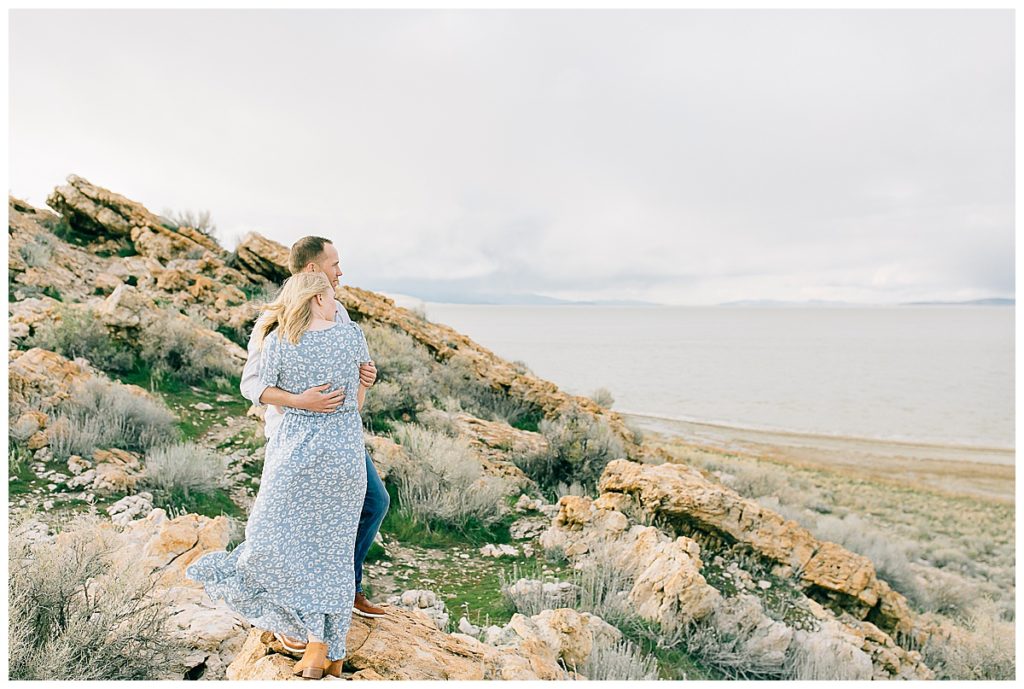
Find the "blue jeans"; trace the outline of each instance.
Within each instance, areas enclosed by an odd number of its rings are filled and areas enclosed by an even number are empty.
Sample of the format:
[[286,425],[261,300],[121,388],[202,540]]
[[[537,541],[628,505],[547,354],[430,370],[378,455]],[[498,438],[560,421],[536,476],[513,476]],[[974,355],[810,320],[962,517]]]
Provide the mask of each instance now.
[[374,540],[380,525],[388,510],[390,502],[390,497],[373,464],[369,452],[364,450],[366,462],[366,492],[356,536],[354,555],[355,587],[357,593],[363,591],[361,586],[363,562]]

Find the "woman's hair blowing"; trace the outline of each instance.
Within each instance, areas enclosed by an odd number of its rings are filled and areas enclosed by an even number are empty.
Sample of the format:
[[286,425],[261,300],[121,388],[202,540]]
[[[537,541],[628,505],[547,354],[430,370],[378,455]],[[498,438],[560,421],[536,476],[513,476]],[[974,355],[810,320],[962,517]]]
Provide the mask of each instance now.
[[257,325],[257,348],[261,350],[266,337],[276,328],[280,329],[279,337],[296,345],[312,320],[311,299],[331,288],[330,281],[323,272],[306,272],[293,275],[285,281],[280,292],[276,298],[265,306],[264,311],[267,315],[263,322]]

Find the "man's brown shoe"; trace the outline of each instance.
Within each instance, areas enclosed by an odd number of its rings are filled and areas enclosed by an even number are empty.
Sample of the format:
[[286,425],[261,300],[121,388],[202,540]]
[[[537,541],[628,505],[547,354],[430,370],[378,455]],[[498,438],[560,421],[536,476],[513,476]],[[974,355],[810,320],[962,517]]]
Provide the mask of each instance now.
[[387,614],[385,609],[375,606],[367,600],[365,594],[361,592],[356,592],[354,602],[353,611],[361,616],[370,618],[381,617]]

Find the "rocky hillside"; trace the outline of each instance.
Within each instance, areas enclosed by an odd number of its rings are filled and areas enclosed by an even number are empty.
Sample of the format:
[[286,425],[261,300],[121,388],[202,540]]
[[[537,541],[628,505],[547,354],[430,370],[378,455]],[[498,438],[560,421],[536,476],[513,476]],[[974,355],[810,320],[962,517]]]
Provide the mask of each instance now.
[[[363,679],[758,678],[933,678],[919,650],[931,637],[956,631],[914,614],[904,597],[878,576],[872,562],[833,543],[818,541],[806,530],[644,443],[619,415],[586,398],[569,395],[457,332],[359,287],[343,286],[337,294],[352,317],[364,324],[380,374],[364,413],[367,444],[392,496],[392,507],[366,574],[372,598],[390,602],[392,615],[379,621],[357,618],[349,637],[348,675]],[[109,572],[144,572],[174,646],[145,678],[286,678],[291,661],[266,632],[249,626],[183,576],[185,567],[206,551],[235,547],[259,485],[263,456],[260,408],[250,408],[236,391],[250,326],[273,287],[286,276],[287,249],[252,232],[230,253],[206,233],[153,213],[137,203],[72,175],[47,198],[51,211],[9,198],[10,502],[13,534],[12,587],[31,586],[40,548],[72,548],[84,528],[109,547],[102,556]],[[12,678],[85,679],[74,664],[36,668],[27,650],[12,666]],[[28,651],[41,644],[38,619],[23,620],[12,613],[12,631]],[[432,490],[430,504],[415,503],[413,486]],[[69,588],[67,601],[89,600],[89,581],[79,593]]]

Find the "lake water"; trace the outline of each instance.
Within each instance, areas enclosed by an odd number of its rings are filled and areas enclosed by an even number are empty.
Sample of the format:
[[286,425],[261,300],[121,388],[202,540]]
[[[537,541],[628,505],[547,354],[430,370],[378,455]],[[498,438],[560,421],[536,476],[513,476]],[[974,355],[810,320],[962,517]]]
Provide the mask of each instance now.
[[739,428],[866,439],[1008,449],[1014,447],[1014,307],[825,307],[805,308],[527,306],[491,306],[426,303],[428,319],[449,325],[506,359],[524,361],[535,374],[574,394],[589,395],[602,386],[612,393],[615,411]]

